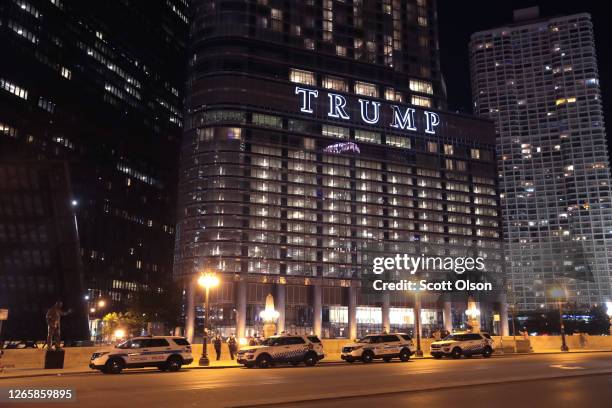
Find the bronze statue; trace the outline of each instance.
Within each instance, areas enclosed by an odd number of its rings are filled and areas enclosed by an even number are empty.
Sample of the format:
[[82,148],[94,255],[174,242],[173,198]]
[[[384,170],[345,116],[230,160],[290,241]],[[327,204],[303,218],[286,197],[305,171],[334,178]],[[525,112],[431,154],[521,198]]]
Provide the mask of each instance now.
[[60,323],[61,317],[67,315],[72,312],[72,308],[66,311],[62,311],[63,302],[58,301],[46,312],[46,318],[48,329],[48,334],[46,344],[47,349],[51,349],[52,344],[55,344],[55,349],[59,349],[61,340],[60,335]]

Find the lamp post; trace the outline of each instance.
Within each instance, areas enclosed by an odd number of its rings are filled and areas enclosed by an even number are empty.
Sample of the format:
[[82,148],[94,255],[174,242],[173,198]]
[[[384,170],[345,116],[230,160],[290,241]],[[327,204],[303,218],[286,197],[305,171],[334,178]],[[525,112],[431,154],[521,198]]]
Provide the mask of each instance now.
[[199,366],[209,366],[209,360],[207,352],[208,323],[209,319],[209,293],[210,289],[219,285],[219,278],[213,272],[208,272],[201,275],[198,279],[198,284],[205,289],[205,316],[203,334],[203,345],[202,354],[199,361]]
[[560,324],[560,330],[562,342],[561,349],[559,349],[563,352],[568,352],[569,348],[566,343],[565,333],[565,329],[563,319],[563,302],[562,298],[565,293],[564,289],[560,289],[556,288],[558,289],[553,289],[552,293],[554,297],[558,299],[558,305]]
[[415,328],[417,343],[417,348],[415,354],[418,357],[423,357],[423,353],[421,347],[421,308],[420,291],[415,289],[415,303],[414,312],[415,324]]

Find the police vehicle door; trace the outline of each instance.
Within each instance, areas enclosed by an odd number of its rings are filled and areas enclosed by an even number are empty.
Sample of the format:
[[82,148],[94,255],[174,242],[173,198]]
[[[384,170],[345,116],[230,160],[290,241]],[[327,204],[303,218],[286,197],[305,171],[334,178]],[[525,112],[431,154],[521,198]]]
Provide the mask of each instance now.
[[166,339],[160,338],[154,338],[150,339],[145,339],[145,354],[147,357],[147,361],[152,362],[162,362],[166,360],[169,354],[168,353],[171,349],[170,345]]
[[401,344],[400,346],[399,338],[395,335],[383,335],[385,336],[381,336],[382,340],[385,344],[384,350],[384,354],[399,354]]
[[127,354],[126,359],[126,364],[140,364],[146,362],[148,357],[144,354],[145,347],[144,343],[145,339],[135,339],[131,340],[129,348],[126,351]]

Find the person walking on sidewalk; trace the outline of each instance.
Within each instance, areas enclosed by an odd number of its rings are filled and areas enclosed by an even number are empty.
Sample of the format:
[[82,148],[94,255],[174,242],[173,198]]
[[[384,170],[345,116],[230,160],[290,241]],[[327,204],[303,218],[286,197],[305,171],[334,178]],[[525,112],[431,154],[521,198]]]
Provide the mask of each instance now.
[[237,342],[236,338],[234,334],[232,334],[228,340],[228,342],[227,340],[231,360],[234,360],[234,354],[236,354],[237,350]]
[[222,342],[220,337],[218,333],[213,340],[213,344],[216,354],[216,360],[219,361],[220,359],[221,354],[221,350]]

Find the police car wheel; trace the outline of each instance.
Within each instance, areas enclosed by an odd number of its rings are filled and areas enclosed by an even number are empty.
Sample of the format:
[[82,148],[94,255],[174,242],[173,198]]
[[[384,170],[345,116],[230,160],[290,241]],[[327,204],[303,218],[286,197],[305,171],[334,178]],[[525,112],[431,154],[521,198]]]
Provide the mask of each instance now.
[[403,348],[400,352],[399,357],[402,362],[406,362],[409,361],[410,357],[410,353],[408,350],[404,349]]
[[458,359],[460,358],[462,354],[462,350],[458,347],[455,347],[451,352],[451,357],[454,359]]
[[488,358],[491,357],[492,351],[493,350],[489,347],[485,347],[484,351],[483,349],[483,354],[482,354],[484,358]]
[[176,356],[171,356],[167,361],[166,366],[167,370],[171,372],[175,372],[180,370],[182,365],[182,361],[180,357]]
[[258,367],[261,368],[267,368],[271,366],[271,360],[270,356],[266,354],[263,354],[258,357],[256,362]]
[[304,359],[304,362],[306,366],[313,366],[315,365],[317,361],[317,355],[311,352],[309,353],[307,353]]
[[124,367],[124,361],[119,358],[111,358],[113,359],[109,359],[105,365],[105,373],[112,374],[120,374]]
[[374,357],[373,353],[370,351],[365,351],[362,355],[362,362],[368,364],[366,363],[370,363],[373,361]]

